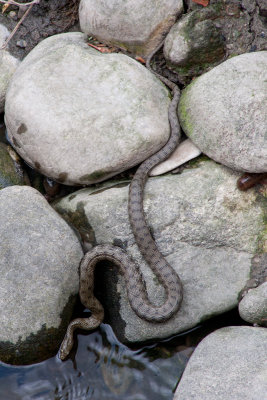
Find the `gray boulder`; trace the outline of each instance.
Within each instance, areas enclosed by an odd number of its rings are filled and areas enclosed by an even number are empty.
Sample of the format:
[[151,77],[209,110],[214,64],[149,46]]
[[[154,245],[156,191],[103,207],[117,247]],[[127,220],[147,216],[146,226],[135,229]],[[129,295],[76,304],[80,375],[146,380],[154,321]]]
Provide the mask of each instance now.
[[53,36],[43,41],[24,59],[9,85],[6,102],[5,119],[9,138],[16,150],[26,162],[42,173],[59,182],[69,185],[85,185],[104,180],[141,162],[164,145],[169,136],[168,108],[170,101],[168,90],[154,75],[138,62],[122,54],[103,54],[89,47],[84,40],[82,33],[69,33]]
[[239,313],[242,319],[246,321],[251,323],[260,325],[267,326],[267,280],[258,287],[254,289],[250,289],[244,297],[239,304]]
[[267,391],[266,368],[267,340],[267,330],[262,328],[256,328],[244,326],[222,328],[207,336],[197,347],[189,361],[174,395],[174,400],[251,400],[265,399]]
[[[229,310],[238,305],[239,294],[249,278],[252,259],[258,248],[258,238],[264,236],[263,207],[261,197],[253,189],[246,193],[238,191],[235,184],[238,174],[211,161],[193,163],[192,168],[184,169],[181,174],[154,178],[150,178],[147,184],[144,203],[148,224],[160,250],[180,276],[184,287],[184,299],[180,311],[171,319],[165,323],[155,324],[144,321],[135,315],[128,302],[124,280],[122,276],[103,267],[99,275],[101,289],[100,298],[105,307],[107,319],[111,324],[117,335],[123,342],[132,342],[163,338],[190,329],[202,321]],[[164,291],[149,268],[143,261],[135,243],[129,224],[127,208],[128,182],[108,182],[96,188],[86,188],[71,194],[55,204],[55,208],[68,221],[75,224],[87,246],[106,243],[122,246],[139,264],[144,277],[149,297],[156,304],[160,304],[164,298]]]
[[195,80],[183,91],[178,109],[180,122],[185,132],[201,151],[213,159],[236,170],[252,172],[267,172],[267,137],[266,133],[267,119],[267,50],[238,56],[231,58]]
[[0,337],[0,359],[4,362],[14,364],[26,364],[40,361],[55,354],[58,349],[72,314],[73,308],[78,290],[78,267],[83,254],[78,238],[72,230],[60,216],[52,209],[44,198],[36,190],[26,186],[13,186],[0,190],[0,234],[1,238],[0,249],[0,318],[1,322]]
[[144,2],[143,0],[128,1],[122,0],[81,0],[79,11],[79,18],[81,30],[87,34],[98,38],[98,39],[108,43],[114,44],[133,53],[145,56],[149,54],[162,40],[164,36],[169,30],[183,10],[183,0],[161,0],[160,2],[155,0],[148,0]]

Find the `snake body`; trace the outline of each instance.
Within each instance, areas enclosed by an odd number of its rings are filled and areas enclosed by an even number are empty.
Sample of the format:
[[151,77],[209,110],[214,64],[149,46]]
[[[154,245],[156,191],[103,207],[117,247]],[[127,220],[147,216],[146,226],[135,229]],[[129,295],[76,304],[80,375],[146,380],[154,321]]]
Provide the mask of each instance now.
[[73,331],[78,328],[89,330],[97,328],[103,320],[104,316],[103,307],[94,295],[94,270],[99,261],[107,260],[118,266],[125,279],[128,297],[131,307],[139,317],[151,322],[161,322],[169,319],[180,307],[182,300],[182,285],[178,275],[168,263],[158,249],[153,239],[146,223],[143,207],[144,186],[147,180],[149,171],[156,165],[168,157],[178,145],[180,138],[180,129],[177,114],[177,107],[180,95],[179,88],[171,81],[153,71],[150,66],[151,59],[163,44],[161,43],[148,58],[146,64],[147,68],[172,90],[173,97],[168,110],[168,115],[171,131],[170,138],[163,148],[143,162],[137,170],[130,184],[128,206],[129,218],[136,242],[142,255],[153,271],[164,288],[166,295],[166,301],[160,306],[156,306],[149,301],[139,268],[131,258],[119,247],[108,245],[98,245],[84,255],[80,265],[80,288],[79,293],[82,304],[91,311],[91,316],[87,318],[77,318],[70,323],[60,348],[59,356],[62,360],[67,357],[73,345]]

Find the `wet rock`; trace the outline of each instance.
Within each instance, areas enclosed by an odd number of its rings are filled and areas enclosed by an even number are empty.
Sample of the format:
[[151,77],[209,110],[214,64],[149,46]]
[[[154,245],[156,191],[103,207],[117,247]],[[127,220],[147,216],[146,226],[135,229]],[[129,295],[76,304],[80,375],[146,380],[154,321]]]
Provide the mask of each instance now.
[[129,1],[105,0],[98,1],[92,0],[82,0],[80,4],[79,15],[81,30],[90,36],[96,37],[100,40],[109,43],[114,44],[133,53],[145,56],[149,54],[162,40],[164,36],[169,30],[183,10],[183,0],[161,0],[163,1],[148,0],[145,2],[142,0]]
[[7,95],[5,119],[9,138],[16,150],[26,162],[45,175],[56,181],[69,185],[85,185],[104,180],[141,162],[164,145],[169,136],[168,108],[170,100],[168,91],[162,83],[143,66],[134,60],[122,54],[102,54],[88,46],[81,33],[69,33],[54,36],[43,41],[25,58],[9,86]]
[[266,134],[267,116],[266,112],[267,104],[267,51],[262,51],[238,56],[228,60],[195,80],[183,91],[178,109],[180,122],[186,134],[201,151],[213,159],[236,170],[250,172],[267,172],[267,151]]
[[9,35],[9,32],[5,26],[0,24],[0,113],[4,111],[5,97],[8,84],[12,76],[19,64],[19,60],[10,55],[7,50],[1,50],[1,48],[5,42],[5,41]]
[[266,370],[267,334],[267,330],[260,328],[256,328],[244,326],[234,326],[220,329],[207,336],[197,347],[190,359],[183,374],[182,378],[175,393],[174,400],[194,400],[198,399],[213,400],[254,400],[263,399],[267,391]]
[[[260,244],[259,237],[264,243],[264,230],[262,197],[253,189],[246,193],[240,191],[235,187],[238,174],[211,161],[198,161],[178,175],[169,175],[149,179],[145,193],[145,211],[149,226],[160,250],[180,276],[184,287],[184,299],[180,311],[167,323],[155,324],[144,321],[137,317],[130,307],[127,297],[124,278],[116,274],[116,268],[112,271],[104,266],[99,269],[100,298],[104,305],[107,319],[111,324],[117,336],[124,342],[131,342],[162,338],[190,329],[206,319],[227,311],[238,305],[239,294],[249,278],[252,259]],[[127,209],[128,187],[126,182],[117,183],[108,182],[96,188],[86,188],[71,194],[55,204],[56,210],[69,221],[76,222],[76,227],[81,233],[92,245],[107,243],[122,246],[139,264],[145,280],[149,298],[156,304],[160,304],[164,298],[164,291],[150,269],[142,260],[130,228]]]
[[267,281],[258,287],[254,289],[250,289],[244,297],[239,304],[239,313],[242,319],[246,321],[251,323],[260,325],[267,326]]
[[192,159],[200,155],[201,152],[194,144],[190,139],[187,139],[182,142],[168,158],[168,159],[155,166],[149,173],[150,176],[155,176],[163,174],[172,170]]
[[26,186],[13,186],[0,190],[0,234],[1,238],[0,249],[0,317],[1,321],[0,344],[0,359],[6,363],[17,364],[26,364],[36,362],[54,355],[57,351],[72,313],[76,294],[78,290],[78,266],[83,253],[79,242],[75,234],[62,218],[51,208],[43,197],[36,190]]
[[167,36],[164,45],[164,53],[165,57],[172,69],[178,72],[179,76],[193,76],[198,75],[204,70],[221,60],[225,56],[224,47],[224,40],[221,31],[213,20],[217,17],[216,11],[209,7],[200,10],[196,10],[187,14],[174,25]]
[[10,152],[14,152],[11,147],[4,144],[0,142],[0,189],[3,189],[5,187],[15,185],[24,185],[25,183],[24,176],[25,172],[23,170],[19,160],[15,160],[11,157]]

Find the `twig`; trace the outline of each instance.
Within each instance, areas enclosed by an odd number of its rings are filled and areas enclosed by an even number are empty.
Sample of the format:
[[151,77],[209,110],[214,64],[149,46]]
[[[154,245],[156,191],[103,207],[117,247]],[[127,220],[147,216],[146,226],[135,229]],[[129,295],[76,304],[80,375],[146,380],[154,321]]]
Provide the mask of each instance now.
[[[27,16],[31,10],[34,4],[36,4],[36,1],[35,1],[31,3],[29,7],[23,15],[22,17],[13,30],[9,36],[6,40],[1,48],[1,50],[4,50],[9,42],[15,34],[17,31],[19,27]],[[0,0],[0,1],[4,2],[1,0]]]
[[13,5],[20,6],[29,6],[35,4],[37,4],[41,1],[39,0],[33,0],[29,2],[25,3],[20,3],[16,1],[12,0],[0,0],[0,3]]

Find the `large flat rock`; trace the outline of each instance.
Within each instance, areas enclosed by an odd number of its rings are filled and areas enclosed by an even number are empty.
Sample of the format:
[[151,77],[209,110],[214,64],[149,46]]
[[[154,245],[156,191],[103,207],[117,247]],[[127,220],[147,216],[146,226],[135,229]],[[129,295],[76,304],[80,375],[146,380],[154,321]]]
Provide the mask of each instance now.
[[[128,302],[123,276],[115,276],[116,267],[113,273],[103,267],[98,277],[103,292],[100,300],[105,304],[106,315],[118,337],[125,342],[133,342],[166,337],[190,329],[202,321],[231,309],[237,305],[239,294],[249,278],[252,259],[264,237],[263,207],[261,196],[253,189],[246,193],[238,191],[236,184],[238,174],[211,161],[204,161],[194,164],[194,168],[184,170],[182,174],[149,179],[146,187],[144,206],[148,224],[159,248],[170,264],[180,276],[184,287],[184,299],[180,311],[170,320],[165,323],[155,324],[144,321],[135,315]],[[109,182],[97,188],[86,188],[67,196],[55,204],[56,210],[69,221],[74,223],[84,239],[92,245],[107,243],[121,245],[140,265],[145,281],[149,297],[156,304],[160,304],[164,298],[164,291],[148,266],[143,262],[134,240],[129,223],[127,210],[128,182],[111,187],[113,182]]]

